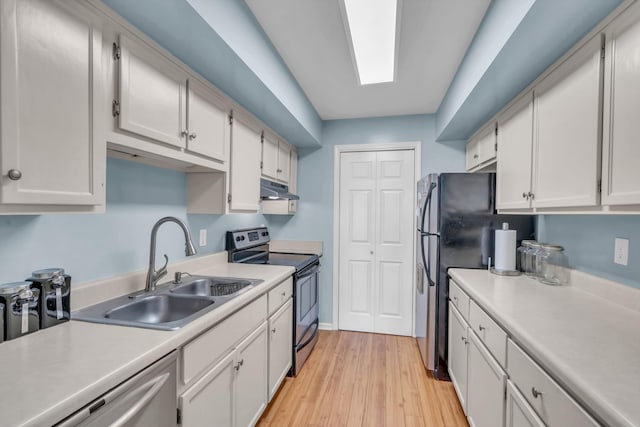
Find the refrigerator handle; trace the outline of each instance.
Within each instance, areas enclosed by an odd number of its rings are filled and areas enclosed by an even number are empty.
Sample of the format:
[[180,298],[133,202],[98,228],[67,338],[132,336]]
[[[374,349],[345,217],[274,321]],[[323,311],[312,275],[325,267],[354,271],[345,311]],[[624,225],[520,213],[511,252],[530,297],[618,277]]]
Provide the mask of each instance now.
[[[422,258],[429,287],[430,286],[435,286],[435,282],[431,281],[431,275],[430,256],[425,256],[424,243],[424,238],[430,234],[421,229],[421,243],[420,241]],[[424,223],[427,210],[430,210],[430,205],[433,193],[433,191],[436,187],[436,183],[432,182],[429,187],[428,193],[422,211],[421,224],[424,229]],[[430,216],[429,221],[430,223]]]
[[[429,187],[427,196],[426,198],[422,209],[421,222],[420,226],[422,226],[421,232],[425,232],[424,228],[426,212],[430,209],[430,205],[433,192],[436,186],[436,183],[432,182]],[[429,223],[430,221],[430,215],[429,217]],[[427,224],[427,228],[428,230],[428,226]],[[431,232],[431,230],[428,231]]]

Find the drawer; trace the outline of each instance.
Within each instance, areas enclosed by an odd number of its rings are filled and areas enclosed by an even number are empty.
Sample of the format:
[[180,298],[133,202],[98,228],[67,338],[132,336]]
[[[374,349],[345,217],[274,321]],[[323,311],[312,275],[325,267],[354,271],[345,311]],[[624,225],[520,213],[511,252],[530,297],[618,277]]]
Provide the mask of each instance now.
[[521,392],[527,401],[548,427],[592,426],[600,425],[591,418],[577,402],[572,398],[537,364],[520,348],[513,341],[509,340],[507,349],[508,359],[507,371],[511,380]]
[[469,321],[469,310],[470,300],[467,294],[463,291],[460,288],[451,278],[449,284],[449,296],[450,300],[460,313],[465,320]]
[[507,335],[474,301],[471,301],[469,311],[469,324],[474,331],[502,367],[506,367],[506,357]]
[[293,282],[291,277],[290,277],[284,281],[271,290],[268,294],[268,312],[269,316],[276,312],[288,299],[292,297],[292,284]]
[[188,384],[207,368],[211,366],[232,349],[234,345],[247,335],[266,319],[267,311],[267,296],[264,295],[230,316],[212,328],[202,334],[184,346],[182,350],[181,377],[184,384]]

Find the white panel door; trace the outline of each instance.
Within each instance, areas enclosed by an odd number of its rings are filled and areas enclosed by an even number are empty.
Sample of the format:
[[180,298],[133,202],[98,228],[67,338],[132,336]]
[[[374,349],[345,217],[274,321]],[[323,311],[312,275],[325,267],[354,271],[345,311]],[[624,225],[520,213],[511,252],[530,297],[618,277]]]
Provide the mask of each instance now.
[[[267,405],[268,383],[268,368],[267,364],[268,356],[268,346],[267,323],[265,322],[240,344],[237,349],[237,360],[236,369],[237,373],[236,384],[237,401],[236,406],[236,427],[254,426]],[[211,426],[220,425],[211,422]]]
[[602,73],[601,68],[601,37],[597,35],[556,69],[538,85],[534,89],[534,142],[532,192],[532,208],[583,206],[596,206],[599,202],[598,183],[600,176],[600,161],[601,149],[600,128]]
[[367,332],[374,332],[374,303],[373,298],[374,278],[375,220],[376,152],[358,152],[356,153],[342,153],[340,161],[340,220],[339,313],[339,328]]
[[497,204],[497,209],[525,209],[530,207],[530,201],[527,195],[531,190],[532,152],[533,124],[533,93],[528,93],[515,103],[498,119],[496,192]]
[[0,4],[1,23],[0,30],[0,98],[1,166],[1,202],[16,204],[96,205],[104,204],[105,164],[105,139],[103,121],[105,97],[101,80],[101,55],[102,33],[100,19],[87,12],[83,7],[62,1],[26,0],[3,0]]
[[229,192],[231,199],[229,205],[230,212],[258,212],[260,199],[260,151],[261,132],[254,124],[239,117],[234,117],[232,131]]
[[161,56],[148,47],[123,35],[120,35],[120,47],[121,51],[119,80],[120,84],[119,97],[120,106],[119,127],[124,130],[164,143],[181,148],[185,148],[186,116],[185,100],[186,84],[186,75],[177,66]]
[[634,4],[607,27],[606,36],[604,103],[602,181],[602,204],[609,205],[640,204],[640,169],[637,164],[640,157],[640,144],[637,139],[640,134],[640,121],[637,116],[640,109],[640,82],[638,78],[640,74],[640,4]]
[[340,329],[403,335],[410,335],[412,326],[413,280],[413,211],[415,187],[414,178],[414,152],[410,150],[342,153],[340,163],[340,254],[339,279],[339,325]]
[[236,361],[234,357],[237,353],[233,351],[177,399],[182,412],[182,427],[234,426],[234,422]]
[[188,127],[187,150],[196,153],[203,155],[222,162],[226,161],[230,144],[230,135],[229,112],[228,106],[225,100],[203,84],[191,78],[188,82]]

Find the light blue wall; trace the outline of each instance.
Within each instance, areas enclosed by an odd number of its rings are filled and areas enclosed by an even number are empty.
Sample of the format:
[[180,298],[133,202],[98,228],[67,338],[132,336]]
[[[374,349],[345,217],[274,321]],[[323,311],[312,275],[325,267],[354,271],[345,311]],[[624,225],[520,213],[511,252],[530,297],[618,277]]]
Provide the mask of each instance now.
[[279,231],[279,237],[285,239],[319,240],[324,242],[323,269],[321,273],[320,294],[320,322],[332,323],[332,307],[333,289],[332,285],[333,263],[333,190],[334,146],[339,145],[418,141],[422,142],[422,175],[432,172],[455,172],[464,170],[464,141],[446,145],[435,143],[435,119],[433,115],[408,116],[326,121],[323,130],[323,147],[315,150],[301,150],[299,154],[299,172],[298,186],[301,199],[298,212],[294,217],[284,219],[286,227]]
[[[231,229],[268,224],[267,219],[261,215],[186,215],[186,174],[122,160],[107,159],[107,208],[104,214],[79,214],[69,215],[57,214],[34,216],[0,216],[0,283],[22,280],[29,276],[33,270],[51,267],[63,267],[71,276],[74,284],[112,276],[146,268],[149,255],[150,232],[153,225],[160,217],[171,215],[187,221],[192,232],[199,256],[224,250],[224,232]],[[169,223],[162,226],[158,235],[157,259],[159,264],[164,253],[168,254],[170,262],[185,258],[183,233],[177,225]],[[204,247],[198,247],[198,231],[201,227],[208,230],[208,244]],[[271,228],[274,238],[278,236],[280,227],[276,223]]]
[[319,146],[322,123],[314,108],[258,24],[243,0],[190,0],[201,12],[203,17],[185,0],[105,0],[106,4],[151,38],[204,77],[290,142],[302,146]]
[[493,0],[478,31],[437,113],[438,119],[437,137],[439,141],[466,139],[504,106],[622,2],[622,0],[537,0],[531,4],[533,0]]
[[[606,215],[546,215],[538,217],[538,240],[546,242],[559,244],[565,247],[571,267],[579,270],[606,278],[635,287],[640,289],[640,216]],[[614,242],[616,237],[629,239],[629,261],[628,266],[622,266],[614,263]]]

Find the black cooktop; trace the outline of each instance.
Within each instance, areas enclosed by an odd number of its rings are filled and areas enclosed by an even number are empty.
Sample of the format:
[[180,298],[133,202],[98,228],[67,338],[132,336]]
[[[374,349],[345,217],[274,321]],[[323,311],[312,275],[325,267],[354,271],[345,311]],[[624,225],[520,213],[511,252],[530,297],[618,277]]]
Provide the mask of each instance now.
[[253,258],[241,262],[256,264],[264,264],[288,266],[296,267],[297,272],[316,262],[319,257],[314,254],[297,254],[289,253],[269,252],[265,252],[263,256]]

